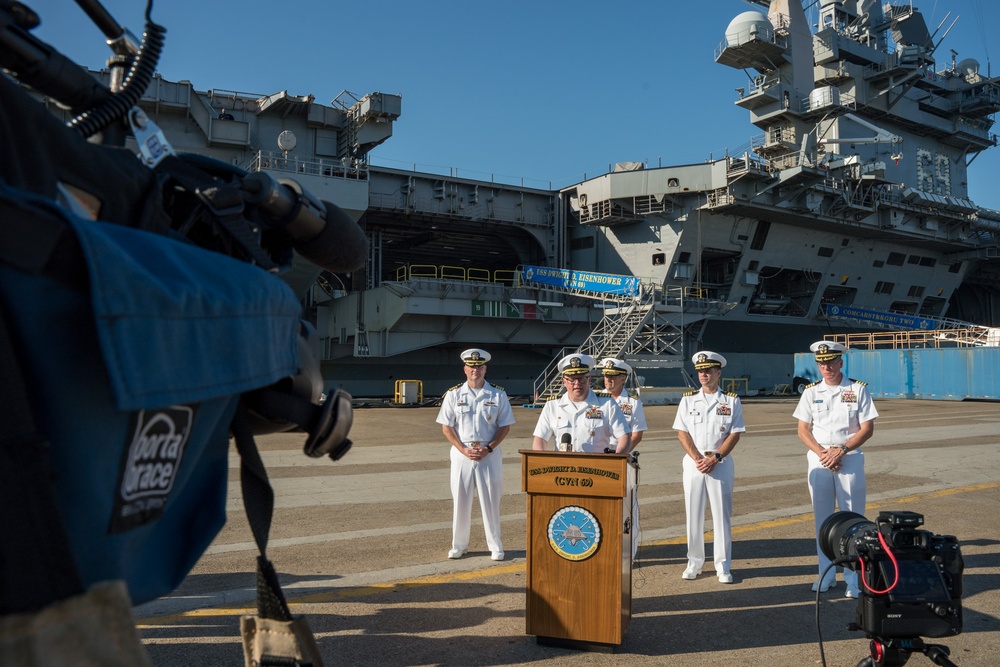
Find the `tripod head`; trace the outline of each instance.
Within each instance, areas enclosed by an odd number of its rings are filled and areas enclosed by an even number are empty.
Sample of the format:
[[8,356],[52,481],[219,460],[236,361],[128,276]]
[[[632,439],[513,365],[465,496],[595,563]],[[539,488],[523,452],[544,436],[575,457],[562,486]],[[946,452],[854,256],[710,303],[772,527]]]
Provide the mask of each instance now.
[[875,637],[870,641],[870,655],[858,662],[857,667],[899,667],[906,664],[911,654],[915,652],[920,652],[927,656],[934,664],[946,667],[958,667],[949,659],[950,651],[948,647],[940,644],[928,644],[918,637],[905,639],[884,639]]

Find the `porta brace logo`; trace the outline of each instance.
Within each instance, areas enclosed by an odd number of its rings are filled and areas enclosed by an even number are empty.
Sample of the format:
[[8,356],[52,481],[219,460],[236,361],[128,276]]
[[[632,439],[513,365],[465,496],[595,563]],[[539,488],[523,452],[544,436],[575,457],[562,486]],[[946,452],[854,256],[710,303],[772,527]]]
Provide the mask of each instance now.
[[181,466],[183,456],[191,434],[196,410],[189,406],[172,406],[153,410],[141,410],[133,414],[129,431],[131,435],[128,447],[124,447],[119,472],[118,492],[112,511],[109,533],[114,534],[133,529],[152,522],[161,516]]
[[168,495],[172,487],[190,434],[194,411],[188,406],[173,406],[152,411],[139,411],[123,471],[121,490],[121,500],[129,501],[149,495]]

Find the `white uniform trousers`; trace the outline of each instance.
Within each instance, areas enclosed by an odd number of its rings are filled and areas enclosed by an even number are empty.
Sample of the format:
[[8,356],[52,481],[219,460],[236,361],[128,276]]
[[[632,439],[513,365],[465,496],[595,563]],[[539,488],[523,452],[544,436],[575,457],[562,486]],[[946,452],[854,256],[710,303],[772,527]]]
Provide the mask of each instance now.
[[487,544],[492,553],[503,552],[500,523],[500,502],[502,495],[502,455],[499,447],[480,461],[473,461],[451,446],[451,490],[453,498],[453,549],[465,551],[469,545],[471,516],[474,493],[478,493],[483,519]]
[[[841,460],[841,468],[837,473],[821,465],[818,455],[811,450],[807,452],[808,470],[808,484],[814,512],[817,550],[820,576],[832,561],[826,557],[819,545],[819,530],[825,520],[839,507],[840,511],[850,511],[864,515],[866,502],[866,486],[864,466],[864,454],[860,451],[846,455]],[[848,586],[858,587],[858,574],[848,568],[844,568],[844,581]],[[826,582],[832,582],[836,577],[836,569],[832,569],[826,576]]]
[[701,572],[705,559],[704,534],[706,499],[711,510],[714,536],[713,549],[714,562],[717,573],[730,572],[732,543],[731,534],[731,519],[735,471],[732,457],[728,456],[718,463],[710,474],[703,474],[697,469],[695,460],[685,454],[682,465],[684,494],[686,511],[688,567]]

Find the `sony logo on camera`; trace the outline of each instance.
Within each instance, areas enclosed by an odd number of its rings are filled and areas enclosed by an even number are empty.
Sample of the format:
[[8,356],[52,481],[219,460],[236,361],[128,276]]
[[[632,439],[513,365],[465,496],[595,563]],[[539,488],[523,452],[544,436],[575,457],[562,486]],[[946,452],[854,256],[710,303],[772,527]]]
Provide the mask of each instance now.
[[185,448],[190,436],[196,410],[189,406],[171,406],[152,410],[141,410],[133,414],[128,445],[124,450],[118,477],[118,485],[109,532],[113,534],[135,528],[153,521],[162,514],[182,461]]
[[957,539],[953,536],[934,534],[916,527],[923,525],[924,516],[906,511],[882,511],[875,523],[854,512],[836,512],[822,524],[819,536],[821,549],[832,560],[863,574],[861,595],[858,601],[856,627],[874,639],[898,639],[953,636],[962,632],[961,580],[964,564]]

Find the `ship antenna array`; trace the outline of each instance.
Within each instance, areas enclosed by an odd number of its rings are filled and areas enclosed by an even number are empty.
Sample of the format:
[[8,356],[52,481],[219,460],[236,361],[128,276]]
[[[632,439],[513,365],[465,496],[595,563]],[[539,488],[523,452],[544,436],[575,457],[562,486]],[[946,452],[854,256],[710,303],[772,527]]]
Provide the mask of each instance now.
[[[929,51],[929,54],[933,54],[957,23],[960,17],[961,16],[956,16],[955,18],[937,43],[935,43]],[[950,16],[950,12],[948,12],[942,20],[938,27],[931,36],[932,41],[933,38],[941,28]]]

